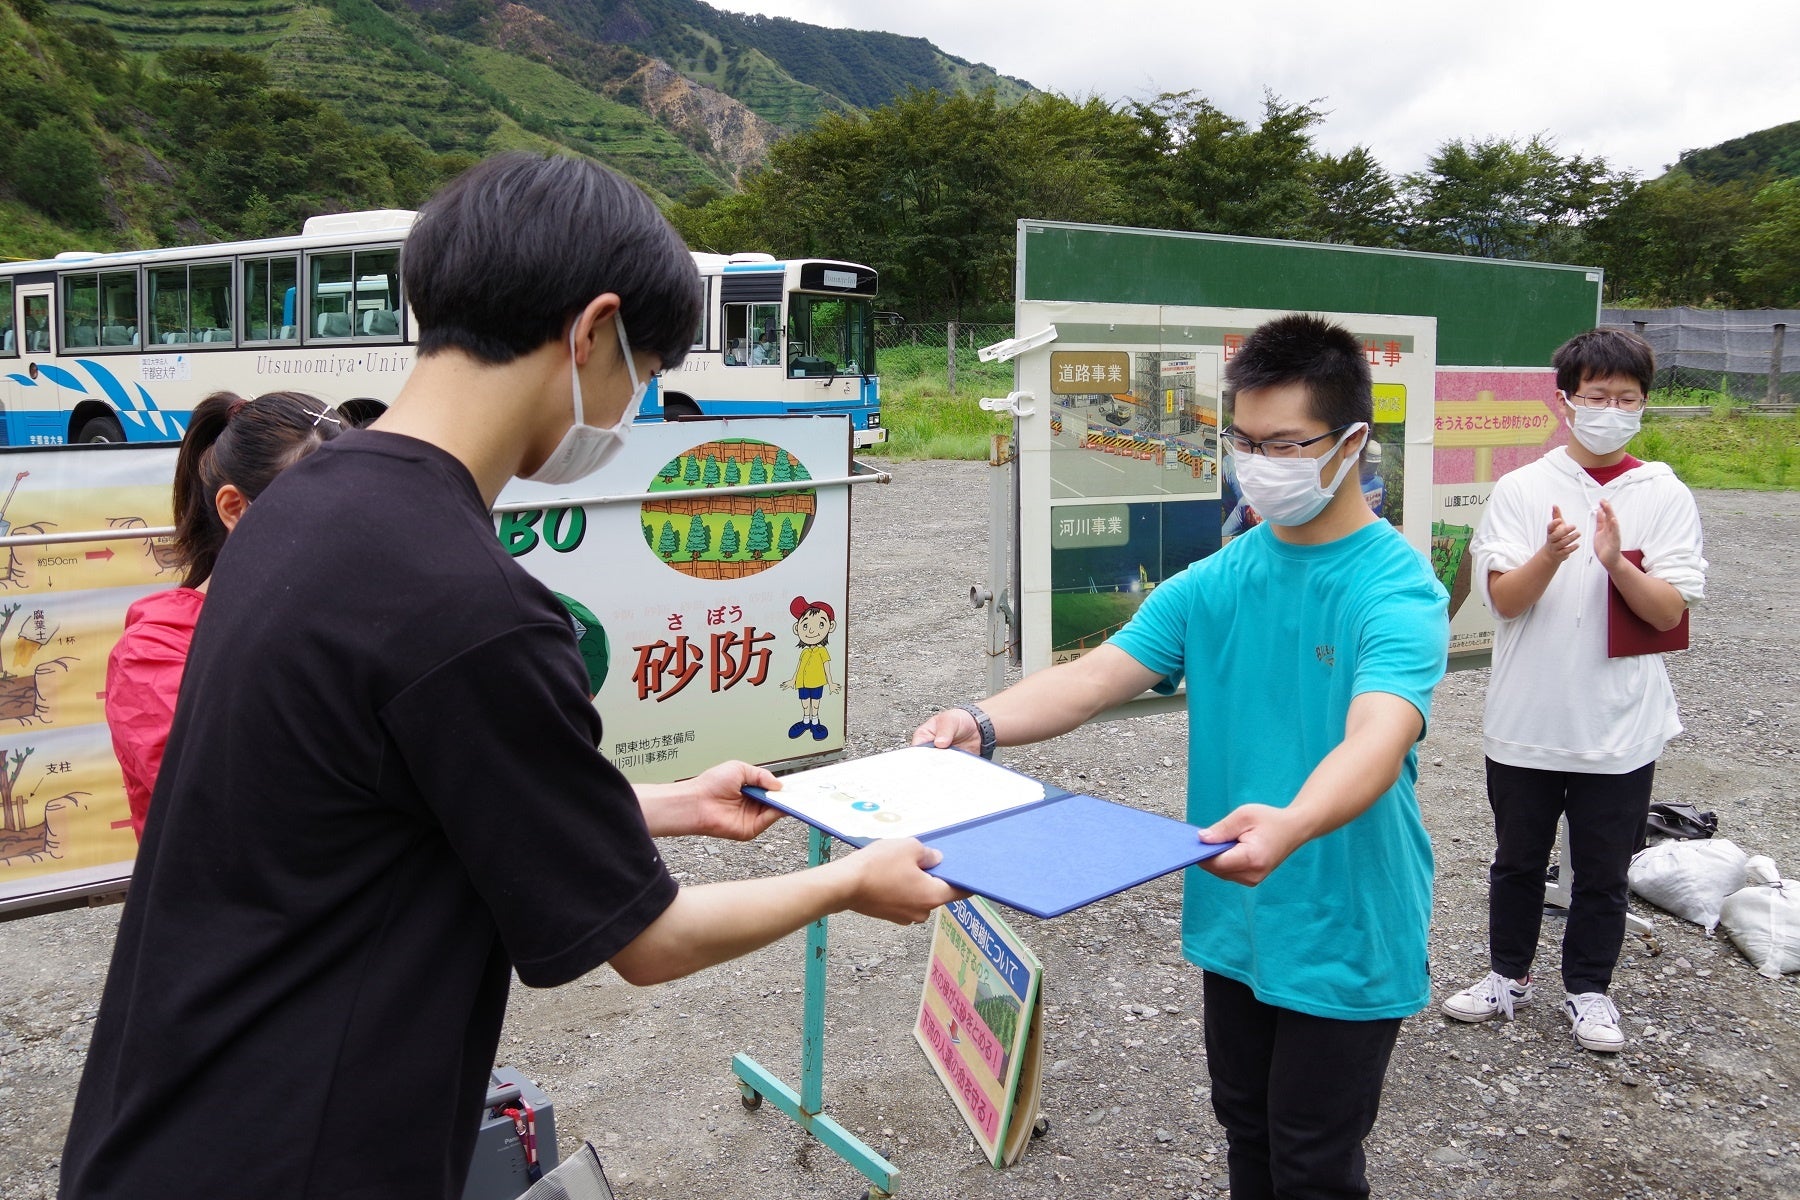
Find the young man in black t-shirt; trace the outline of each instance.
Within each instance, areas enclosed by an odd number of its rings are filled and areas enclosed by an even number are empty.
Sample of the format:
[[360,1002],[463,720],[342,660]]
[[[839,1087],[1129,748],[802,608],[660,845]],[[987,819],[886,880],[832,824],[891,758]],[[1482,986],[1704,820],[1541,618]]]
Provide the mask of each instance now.
[[512,155],[484,162],[452,183],[422,211],[404,249],[403,276],[418,328],[419,362],[390,412],[283,474],[246,514],[220,558],[195,640],[75,1107],[61,1173],[65,1199],[251,1196],[265,1199],[460,1195],[513,971],[530,987],[563,984],[606,962],[636,985],[668,980],[748,952],[836,910],[913,923],[959,893],[922,872],[938,856],[913,840],[890,841],[794,876],[678,889],[651,837],[687,833],[754,838],[777,814],[742,797],[743,785],[779,786],[764,769],[728,762],[682,784],[633,788],[596,749],[601,730],[565,610],[498,547],[488,509],[511,476],[566,482],[598,468],[626,434],[649,374],[680,363],[699,317],[697,273],[684,246],[641,192],[591,162]]

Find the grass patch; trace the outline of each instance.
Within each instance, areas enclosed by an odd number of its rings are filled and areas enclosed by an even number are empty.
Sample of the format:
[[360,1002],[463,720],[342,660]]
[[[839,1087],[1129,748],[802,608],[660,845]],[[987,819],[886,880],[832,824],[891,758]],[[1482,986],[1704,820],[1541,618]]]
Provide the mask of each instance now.
[[1695,489],[1800,490],[1800,416],[1725,415],[1702,418],[1646,419],[1642,432],[1630,443],[1629,452],[1640,459],[1666,461],[1682,481]]
[[1011,419],[981,410],[977,401],[984,396],[1005,396],[1012,388],[1013,373],[1010,364],[982,364],[971,350],[958,352],[957,387],[953,396],[948,386],[946,349],[942,346],[905,346],[879,351],[877,362],[882,384],[882,424],[890,431],[887,443],[861,450],[858,454],[904,459],[939,459],[988,460],[992,435],[1011,431]]

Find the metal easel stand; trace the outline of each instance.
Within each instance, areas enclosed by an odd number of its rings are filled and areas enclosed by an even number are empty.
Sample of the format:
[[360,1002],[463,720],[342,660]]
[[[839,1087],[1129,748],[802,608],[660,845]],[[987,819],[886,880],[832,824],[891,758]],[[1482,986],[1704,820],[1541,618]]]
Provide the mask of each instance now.
[[[1556,878],[1547,882],[1545,888],[1545,904],[1565,910],[1569,909],[1572,884],[1572,876],[1567,849],[1569,837],[1568,821],[1566,815],[1559,824],[1556,852],[1560,867]],[[1626,913],[1627,930],[1644,941],[1647,953],[1653,956],[1661,955],[1661,948],[1651,922],[1634,914]]]
[[[823,1112],[825,969],[828,931],[825,917],[809,925],[805,954],[803,1039],[801,1085],[798,1094],[746,1054],[733,1055],[732,1068],[739,1081],[742,1102],[747,1109],[756,1110],[765,1098],[871,1182],[865,1200],[888,1200],[899,1176],[899,1169]],[[820,866],[831,859],[831,838],[817,828],[809,829],[809,866]]]

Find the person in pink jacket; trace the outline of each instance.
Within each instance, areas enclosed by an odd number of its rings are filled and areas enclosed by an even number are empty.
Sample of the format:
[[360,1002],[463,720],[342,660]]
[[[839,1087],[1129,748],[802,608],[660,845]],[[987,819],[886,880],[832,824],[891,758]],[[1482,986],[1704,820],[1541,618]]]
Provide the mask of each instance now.
[[251,504],[280,472],[338,434],[344,421],[333,409],[314,397],[284,390],[246,399],[229,392],[214,393],[195,407],[178,456],[173,493],[178,561],[185,574],[180,586],[144,597],[128,608],[124,630],[108,660],[105,710],[115,753],[122,770],[133,829],[140,839],[174,714],[189,647],[215,561],[227,537]]

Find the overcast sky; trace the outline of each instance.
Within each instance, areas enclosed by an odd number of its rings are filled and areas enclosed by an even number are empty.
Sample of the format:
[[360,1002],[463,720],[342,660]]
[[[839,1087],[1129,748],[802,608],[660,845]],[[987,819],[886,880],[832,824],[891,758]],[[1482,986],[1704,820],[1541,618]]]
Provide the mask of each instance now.
[[1194,88],[1231,116],[1255,122],[1265,86],[1288,102],[1318,100],[1328,115],[1314,142],[1331,153],[1364,143],[1391,172],[1414,171],[1445,140],[1551,135],[1562,154],[1602,155],[1612,167],[1659,175],[1681,152],[1800,118],[1800,3],[1795,0],[1715,0],[1708,4],[1600,3],[1595,0],[1524,0],[1478,5],[1462,0],[1288,0],[1280,5],[1199,0],[971,0],[711,0],[719,8],[787,17],[824,26],[879,30],[927,38],[946,52],[1063,95],[1137,99]]

